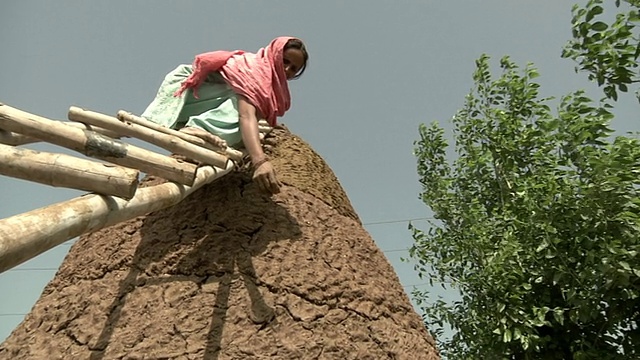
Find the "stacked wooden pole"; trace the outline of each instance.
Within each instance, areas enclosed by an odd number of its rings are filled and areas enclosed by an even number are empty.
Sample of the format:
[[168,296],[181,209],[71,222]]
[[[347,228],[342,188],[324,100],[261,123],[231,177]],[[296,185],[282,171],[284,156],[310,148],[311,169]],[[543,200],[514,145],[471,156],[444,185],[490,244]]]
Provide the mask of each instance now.
[[[198,137],[162,126],[130,113],[122,110],[117,113],[117,118],[123,123],[128,123],[129,127],[136,129],[135,124],[165,134],[172,135],[189,143],[197,145],[204,148],[224,154],[229,158],[235,161],[241,162],[243,157],[243,152],[227,147],[222,149],[213,145]],[[71,108],[70,113],[70,118],[72,117],[71,112],[77,113],[78,112],[77,108]],[[136,130],[130,130],[133,132]]]
[[[75,107],[70,108],[68,116],[71,123],[50,120],[0,103],[0,175],[10,176],[53,186],[74,188],[95,193],[4,219],[0,220],[0,273],[11,268],[74,237],[176,204],[198,188],[233,170],[238,162],[242,161],[244,153],[234,149],[217,147],[195,136],[163,127],[121,110],[117,118]],[[87,156],[110,162],[103,163],[61,154],[34,151],[15,147],[38,141],[43,141],[77,151]],[[201,166],[140,148],[118,140],[122,137],[135,137],[175,153],[200,162]],[[164,184],[138,189],[139,171],[170,180]],[[265,123],[261,121],[259,128],[261,134],[271,130]]]
[[66,155],[28,150],[0,144],[0,174],[53,186],[73,188],[93,192],[100,192],[129,199],[133,197],[138,185],[138,171],[121,167],[116,167]]
[[172,158],[143,149],[103,135],[93,131],[65,126],[59,122],[54,121],[13,108],[3,104],[0,108],[0,128],[32,137],[79,152],[85,155],[108,161],[121,166],[138,169],[150,174],[159,176],[169,180],[189,185],[193,183],[196,166],[192,164],[184,163]]
[[[15,146],[23,145],[37,142],[41,141],[40,139],[29,137],[25,135],[4,130],[0,128],[0,144]],[[93,127],[82,123],[66,122],[61,122],[63,125],[84,130],[88,130],[117,139],[118,139],[122,136],[117,133],[112,131],[97,127]]]
[[225,169],[212,166],[204,166],[199,168],[192,186],[171,182],[139,189],[131,200],[126,200],[114,196],[94,195],[87,195],[22,214],[0,220],[0,273],[20,264],[50,249],[84,233],[94,231],[176,204],[202,186],[233,170],[235,165],[230,161]]

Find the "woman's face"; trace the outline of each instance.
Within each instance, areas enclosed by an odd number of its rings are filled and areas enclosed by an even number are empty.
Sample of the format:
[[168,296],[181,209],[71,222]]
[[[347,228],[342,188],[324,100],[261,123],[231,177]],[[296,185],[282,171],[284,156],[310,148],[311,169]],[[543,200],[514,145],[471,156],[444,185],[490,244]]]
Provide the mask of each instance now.
[[302,68],[305,62],[303,53],[300,49],[290,48],[284,51],[283,56],[283,64],[287,79],[289,80],[295,77]]

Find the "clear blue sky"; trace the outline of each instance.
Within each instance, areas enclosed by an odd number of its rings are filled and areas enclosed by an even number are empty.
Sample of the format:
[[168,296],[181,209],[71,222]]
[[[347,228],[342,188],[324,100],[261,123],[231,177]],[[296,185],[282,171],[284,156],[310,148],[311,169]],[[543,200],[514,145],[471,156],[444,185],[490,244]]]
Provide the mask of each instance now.
[[[291,84],[293,107],[280,121],[309,143],[330,164],[371,235],[388,257],[406,288],[427,282],[418,278],[411,265],[400,261],[413,241],[407,227],[407,219],[428,218],[431,212],[418,200],[419,190],[412,151],[419,123],[439,120],[446,127],[472,86],[471,75],[476,57],[486,52],[496,60],[507,53],[520,65],[532,60],[540,70],[543,95],[560,95],[579,88],[593,89],[584,75],[575,75],[571,60],[560,59],[561,48],[570,35],[570,9],[575,0],[512,1],[502,0],[464,1],[408,0],[404,1],[338,0],[308,1],[154,1],[150,0],[70,1],[21,0],[4,2],[0,14],[0,102],[52,119],[65,119],[69,106],[74,105],[114,115],[120,109],[141,113],[152,99],[164,75],[180,63],[190,63],[196,53],[220,49],[242,49],[254,51],[279,35],[294,35],[306,41],[311,57],[307,74]],[[70,247],[67,243],[0,276],[0,341],[7,337],[31,307]],[[81,195],[76,191],[54,188],[0,176],[0,219]],[[630,97],[619,104],[616,128],[625,131],[638,129],[637,106]],[[72,153],[53,146],[37,145],[33,149]]]

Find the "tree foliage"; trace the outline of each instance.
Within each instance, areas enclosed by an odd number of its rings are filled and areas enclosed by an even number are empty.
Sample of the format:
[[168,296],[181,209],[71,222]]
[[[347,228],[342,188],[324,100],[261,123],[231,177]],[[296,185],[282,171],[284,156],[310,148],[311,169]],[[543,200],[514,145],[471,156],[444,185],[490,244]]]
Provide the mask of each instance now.
[[460,299],[452,303],[430,299],[428,292],[414,292],[424,312],[426,325],[438,336],[447,324],[456,332],[452,339],[439,339],[439,348],[448,359],[612,359],[640,357],[640,332],[638,321],[640,314],[640,241],[640,142],[634,138],[621,136],[612,138],[610,104],[596,105],[580,91],[562,97],[556,111],[550,110],[550,100],[539,97],[536,70],[531,64],[520,70],[508,57],[500,59],[501,75],[494,79],[491,74],[489,57],[482,56],[473,75],[475,87],[466,98],[465,105],[453,118],[456,161],[447,161],[448,143],[441,128],[436,123],[419,127],[420,138],[415,144],[423,200],[432,210],[438,222],[425,231],[412,227],[415,242],[409,254],[419,262],[416,268],[421,276],[450,285],[460,292]]
[[[636,26],[640,20],[640,0],[624,0],[623,4],[626,10],[618,13],[613,21],[608,23],[604,18],[603,0],[589,0],[585,8],[577,5],[573,6],[572,31],[573,39],[568,42],[563,51],[562,57],[574,59],[578,64],[575,71],[586,71],[590,80],[597,82],[598,86],[603,86],[603,91],[607,97],[614,100],[618,100],[618,91],[627,93],[629,85],[640,81],[640,75],[637,61],[640,54],[640,32]],[[616,7],[621,8],[621,0],[615,0]],[[636,96],[640,102],[640,94],[636,89]]]

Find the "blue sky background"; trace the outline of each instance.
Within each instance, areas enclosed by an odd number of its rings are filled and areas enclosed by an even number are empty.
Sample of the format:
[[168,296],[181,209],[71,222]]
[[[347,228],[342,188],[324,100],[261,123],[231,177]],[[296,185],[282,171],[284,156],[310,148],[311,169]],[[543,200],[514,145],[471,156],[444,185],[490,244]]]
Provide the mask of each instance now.
[[[420,201],[413,147],[419,124],[439,120],[446,128],[473,84],[471,78],[475,59],[487,52],[495,61],[507,54],[520,65],[533,61],[541,72],[542,95],[561,95],[573,90],[584,88],[597,99],[600,95],[582,74],[574,74],[572,61],[560,58],[561,47],[570,37],[571,6],[577,1],[553,0],[414,1],[329,0],[304,2],[287,0],[255,1],[154,1],[150,0],[70,1],[21,0],[4,2],[0,7],[0,102],[53,119],[65,119],[69,106],[73,105],[114,115],[120,108],[140,114],[152,99],[164,75],[180,63],[191,63],[195,54],[219,49],[256,51],[278,35],[298,36],[306,42],[311,56],[308,71],[301,79],[290,84],[293,100],[292,108],[280,121],[310,144],[333,169],[370,234],[389,259],[408,292],[415,285],[428,288],[427,281],[419,279],[411,263],[401,262],[413,240],[407,228],[409,218],[424,228],[431,213]],[[68,251],[70,242],[0,275],[0,341],[4,340],[30,310]],[[81,192],[44,186],[0,176],[0,219],[78,196]],[[625,96],[617,106],[615,128],[622,132],[638,129],[637,104],[633,96]],[[52,145],[37,144],[28,148],[74,154]],[[450,295],[435,287],[435,294]],[[613,1],[609,1],[609,10],[614,10]]]

